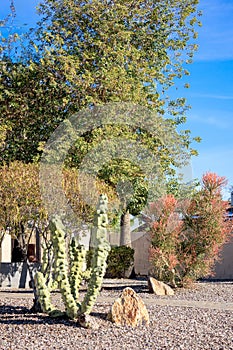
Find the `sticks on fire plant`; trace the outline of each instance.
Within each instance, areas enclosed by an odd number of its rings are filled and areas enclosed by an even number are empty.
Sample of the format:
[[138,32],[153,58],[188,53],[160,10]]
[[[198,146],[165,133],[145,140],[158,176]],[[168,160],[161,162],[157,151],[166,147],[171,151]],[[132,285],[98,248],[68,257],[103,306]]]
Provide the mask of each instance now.
[[[210,274],[215,261],[219,259],[220,252],[223,245],[227,240],[229,234],[232,230],[232,224],[225,220],[226,204],[222,199],[221,195],[221,191],[227,182],[225,178],[221,177],[214,173],[205,173],[202,178],[202,187],[184,206],[170,194],[151,206],[151,210],[155,215],[156,219],[151,228],[151,241],[150,258],[154,267],[154,272],[158,278],[168,282],[175,287],[178,285],[182,286],[187,285],[199,278],[206,276]],[[156,207],[161,209],[156,211]]]

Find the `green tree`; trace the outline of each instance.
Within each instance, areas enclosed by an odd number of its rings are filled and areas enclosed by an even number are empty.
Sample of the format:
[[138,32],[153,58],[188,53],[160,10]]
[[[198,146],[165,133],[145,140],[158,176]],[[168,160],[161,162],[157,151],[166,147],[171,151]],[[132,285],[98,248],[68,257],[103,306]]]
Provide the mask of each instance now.
[[0,78],[0,122],[4,129],[4,141],[0,158],[0,163],[16,160],[21,160],[25,162],[30,162],[34,160],[40,152],[40,144],[46,141],[49,136],[67,115],[63,107],[63,97],[67,95],[66,86],[67,85],[54,81],[54,73],[45,68],[41,65],[34,63],[33,68],[22,62],[15,62],[2,59],[0,67],[1,71]]
[[[190,39],[196,37],[195,25],[197,21],[196,9],[198,0],[174,1],[167,0],[153,1],[75,1],[61,0],[55,1],[45,0],[39,9],[42,18],[37,34],[38,42],[43,44],[38,45],[38,54],[41,59],[41,63],[45,63],[45,52],[51,63],[61,75],[65,75],[67,79],[74,87],[73,92],[78,108],[92,104],[106,103],[110,101],[129,101],[154,108],[158,111],[164,112],[163,108],[164,102],[163,91],[174,84],[175,78],[179,78],[188,73],[182,63],[190,61],[196,46]],[[185,105],[183,100],[169,102],[170,113],[175,113]]]
[[[196,7],[199,1],[150,1],[146,2],[138,1],[87,1],[83,2],[63,1],[54,2],[47,0],[40,8],[40,12],[43,17],[38,31],[38,38],[42,45],[38,45],[38,51],[44,64],[47,59],[59,73],[65,74],[67,80],[73,88],[72,95],[75,99],[78,109],[88,106],[93,106],[110,102],[118,102],[129,101],[155,110],[162,115],[168,111],[174,117],[172,122],[177,124],[184,120],[185,99],[167,102],[166,90],[173,85],[176,78],[180,78],[188,73],[182,63],[189,63],[196,46],[188,41],[196,36],[195,25],[197,21]],[[98,176],[114,187],[121,181],[130,180],[133,185],[135,196],[127,207],[126,200],[122,197],[122,231],[122,237],[129,231],[129,213],[139,213],[147,199],[147,185],[144,180],[145,176],[136,165],[129,162],[114,160],[99,171]],[[105,136],[107,138],[114,133],[123,134],[129,138],[144,134],[143,130],[115,126],[110,128],[103,127],[85,135],[72,152],[71,163],[79,166],[80,162],[88,151]],[[175,163],[174,154],[169,154],[170,150],[166,146],[162,149],[164,173]],[[188,131],[182,135],[183,139],[182,148],[188,148],[190,141]],[[155,141],[152,136],[147,134],[147,143]],[[130,240],[123,238],[122,243]],[[46,47],[46,56],[42,55]],[[157,149],[161,146],[157,141]]]
[[[176,83],[176,79],[188,75],[185,63],[190,63],[195,50],[196,26],[198,22],[197,4],[199,0],[175,1],[166,0],[154,1],[91,1],[45,0],[39,7],[41,18],[33,40],[31,36],[31,45],[36,51],[28,50],[23,58],[15,61],[3,59],[0,89],[6,104],[1,109],[1,116],[9,126],[5,141],[3,160],[22,159],[30,162],[40,154],[43,144],[51,133],[62,120],[76,111],[112,102],[129,102],[140,105],[157,112],[161,116],[170,114],[170,124],[177,136],[174,140],[175,152],[169,147],[164,146],[142,126],[136,128],[131,126],[114,125],[99,127],[83,136],[82,141],[78,140],[68,157],[70,163],[78,166],[89,150],[100,140],[113,134],[120,134],[129,139],[139,138],[157,154],[160,150],[160,161],[166,175],[172,172],[172,167],[178,164],[175,156],[179,153],[192,153],[190,135],[187,130],[178,134],[175,127],[185,120],[186,101],[182,97],[172,101],[168,99],[167,90]],[[122,199],[122,221],[132,213],[139,212],[147,200],[147,184],[143,173],[138,166],[129,162],[113,160],[110,164],[99,171],[98,176],[114,187],[127,178],[133,185],[135,195],[130,206],[125,206],[126,199]],[[179,141],[176,145],[177,137]]]

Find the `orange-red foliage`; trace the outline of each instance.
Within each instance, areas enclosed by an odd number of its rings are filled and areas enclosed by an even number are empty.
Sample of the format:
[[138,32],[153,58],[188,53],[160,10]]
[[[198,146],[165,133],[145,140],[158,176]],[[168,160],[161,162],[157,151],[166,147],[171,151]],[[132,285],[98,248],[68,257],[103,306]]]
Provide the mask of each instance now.
[[[222,246],[227,240],[232,229],[232,222],[225,220],[226,204],[221,197],[221,189],[225,186],[227,182],[225,178],[209,172],[203,175],[202,182],[202,189],[198,192],[188,201],[184,201],[181,205],[172,195],[168,195],[151,205],[150,209],[156,219],[151,226],[151,240],[150,259],[154,266],[157,277],[166,281],[174,285],[178,284],[184,285],[196,279],[210,274],[214,263],[218,258]],[[180,215],[182,213],[182,220]]]

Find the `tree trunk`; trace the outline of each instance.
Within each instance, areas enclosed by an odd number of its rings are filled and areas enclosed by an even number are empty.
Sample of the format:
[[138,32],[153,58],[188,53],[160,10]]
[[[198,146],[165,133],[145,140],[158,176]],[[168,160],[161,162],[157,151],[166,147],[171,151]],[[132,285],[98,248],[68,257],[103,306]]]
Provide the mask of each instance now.
[[33,305],[31,309],[31,312],[38,313],[42,312],[42,309],[39,300],[36,287],[35,284],[32,267],[31,267],[29,262],[27,258],[26,262],[27,264],[27,269],[29,273],[30,279],[30,285],[33,290],[34,297],[33,301]]
[[130,215],[129,211],[127,211],[121,215],[120,233],[120,246],[126,246],[131,247],[131,237],[130,220]]

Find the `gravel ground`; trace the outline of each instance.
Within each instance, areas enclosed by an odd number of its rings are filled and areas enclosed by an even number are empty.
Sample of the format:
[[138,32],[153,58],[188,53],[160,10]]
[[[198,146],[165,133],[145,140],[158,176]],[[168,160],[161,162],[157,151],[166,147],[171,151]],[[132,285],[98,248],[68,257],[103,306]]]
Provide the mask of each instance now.
[[[184,299],[187,300],[204,301],[217,302],[233,302],[233,281],[227,282],[214,282],[202,281],[194,284],[192,289],[184,288],[179,288],[175,291],[175,295],[171,298],[174,300]],[[118,296],[120,291],[126,286],[130,286],[144,299],[151,298],[152,294],[148,293],[147,281],[145,279],[139,280],[109,280],[105,280],[104,288],[101,294],[104,295],[109,295],[108,291],[112,290],[111,291],[112,296]],[[170,296],[160,296],[162,297],[155,296],[155,298],[171,300]]]
[[[148,293],[145,281],[128,281],[123,283],[106,282],[93,312],[93,316],[98,324],[98,330],[80,328],[74,321],[62,320],[52,320],[43,314],[34,314],[29,311],[32,305],[32,294],[13,293],[0,292],[0,350],[46,350],[64,350],[78,349],[91,350],[114,350],[159,349],[177,350],[181,349],[194,350],[200,349],[205,350],[233,350],[233,303],[233,283],[196,283],[194,289],[179,289],[174,296],[166,297],[159,297]],[[120,292],[127,284],[133,287],[146,302],[150,317],[150,327],[142,326],[132,329],[130,327],[120,328],[106,320],[106,315],[115,298],[119,296]],[[205,303],[207,308],[175,306],[168,305],[174,300],[178,302],[184,300]],[[213,306],[213,302],[223,303],[232,306],[232,310],[216,310]],[[57,306],[61,307],[60,295],[55,293],[53,299]],[[167,305],[157,305],[156,301],[163,299],[169,304]]]

